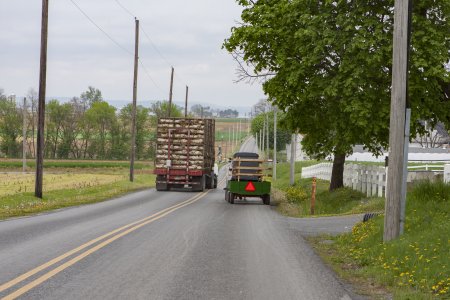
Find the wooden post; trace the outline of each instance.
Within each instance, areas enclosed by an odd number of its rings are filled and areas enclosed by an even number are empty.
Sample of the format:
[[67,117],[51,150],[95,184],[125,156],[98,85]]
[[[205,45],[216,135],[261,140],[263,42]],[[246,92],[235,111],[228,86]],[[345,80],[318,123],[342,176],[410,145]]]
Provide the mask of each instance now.
[[44,149],[44,135],[45,113],[46,78],[47,62],[47,50],[48,28],[48,10],[49,0],[42,0],[42,11],[41,34],[40,64],[39,89],[38,112],[38,126],[37,139],[36,162],[35,196],[42,199],[43,181],[43,171]]
[[26,140],[27,136],[26,119],[27,110],[26,103],[26,99],[24,96],[23,103],[23,141],[22,145],[23,149],[22,153],[23,171],[24,174],[26,171]]
[[135,49],[134,68],[133,91],[132,117],[131,142],[130,168],[130,181],[133,182],[134,180],[134,166],[136,147],[136,113],[137,91],[138,69],[138,62],[139,58],[138,54],[139,46],[139,20],[135,19]]
[[185,118],[187,118],[188,104],[188,100],[189,88],[190,87],[186,86],[186,90],[185,105]]
[[313,177],[312,180],[312,192],[311,197],[310,210],[310,214],[313,215],[314,215],[315,211],[315,207],[316,189],[316,177]]
[[389,145],[389,169],[387,181],[387,190],[385,210],[384,232],[383,239],[386,242],[398,238],[400,231],[400,218],[404,162],[404,148],[405,140],[404,136],[405,130],[405,114],[407,93],[408,59],[408,49],[409,45],[408,41],[409,9],[410,0],[395,0],[393,51],[392,83],[391,100],[390,126]]
[[170,90],[169,95],[169,99],[168,112],[167,114],[170,119],[171,116],[172,103],[173,97],[173,85],[174,73],[174,69],[172,66],[171,73]]

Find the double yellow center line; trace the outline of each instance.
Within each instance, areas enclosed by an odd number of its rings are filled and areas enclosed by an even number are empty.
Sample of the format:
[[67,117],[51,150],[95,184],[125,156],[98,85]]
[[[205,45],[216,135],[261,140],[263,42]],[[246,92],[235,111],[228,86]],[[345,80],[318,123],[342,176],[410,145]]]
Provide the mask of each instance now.
[[195,202],[204,197],[209,192],[204,192],[194,196],[187,200],[163,210],[150,216],[121,227],[114,230],[90,241],[51,260],[21,275],[10,281],[0,285],[0,293],[9,289],[32,276],[93,245],[97,243],[94,247],[90,248],[64,263],[44,274],[20,288],[4,297],[3,300],[15,299],[37,286],[86,257],[104,247],[110,244],[116,240],[140,228],[166,216],[179,209]]

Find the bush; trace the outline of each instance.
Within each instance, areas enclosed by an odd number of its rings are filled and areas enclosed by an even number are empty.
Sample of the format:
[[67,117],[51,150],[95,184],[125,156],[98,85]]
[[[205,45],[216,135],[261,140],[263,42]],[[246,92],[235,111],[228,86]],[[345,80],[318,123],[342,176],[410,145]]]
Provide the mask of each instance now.
[[286,196],[287,200],[291,203],[301,203],[307,200],[308,199],[308,195],[306,191],[302,187],[298,186],[292,186],[294,187],[289,187],[286,191]]

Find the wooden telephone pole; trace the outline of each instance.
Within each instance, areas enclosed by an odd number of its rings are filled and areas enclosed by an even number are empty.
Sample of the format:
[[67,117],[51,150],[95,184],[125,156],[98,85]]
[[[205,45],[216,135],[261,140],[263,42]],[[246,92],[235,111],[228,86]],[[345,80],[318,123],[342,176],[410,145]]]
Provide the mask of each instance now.
[[23,98],[23,130],[22,151],[22,161],[23,173],[27,172],[26,171],[26,146],[27,130],[26,125],[27,127],[26,121],[27,111],[26,98]]
[[185,105],[185,118],[187,118],[188,104],[188,100],[189,88],[190,87],[186,86],[186,90]]
[[168,114],[167,112],[168,117],[171,117],[172,102],[173,96],[173,87],[174,73],[174,69],[172,66],[171,77],[170,88],[169,97]]
[[133,91],[132,117],[131,144],[130,167],[130,181],[133,182],[134,180],[134,164],[136,152],[136,118],[137,92],[138,70],[138,62],[139,58],[138,54],[139,48],[139,20],[135,18],[135,47],[134,68]]
[[406,117],[407,88],[408,74],[409,22],[410,24],[410,0],[395,0],[393,51],[392,83],[391,100],[390,124],[389,147],[389,170],[387,180],[387,190],[385,210],[384,233],[383,238],[385,242],[398,238],[400,234],[400,223],[402,195],[405,173],[404,175],[405,137],[405,133]]
[[38,120],[36,160],[36,168],[35,191],[35,196],[42,199],[43,183],[43,171],[44,149],[44,135],[45,113],[46,78],[47,60],[47,50],[48,28],[48,0],[42,0],[42,12],[41,35],[40,64],[39,89],[38,112]]

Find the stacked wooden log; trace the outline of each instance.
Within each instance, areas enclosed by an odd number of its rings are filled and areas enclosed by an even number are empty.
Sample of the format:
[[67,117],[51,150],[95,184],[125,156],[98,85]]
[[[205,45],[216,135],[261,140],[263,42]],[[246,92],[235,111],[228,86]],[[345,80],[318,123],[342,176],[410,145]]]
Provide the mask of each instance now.
[[190,170],[210,170],[213,168],[215,155],[214,150],[215,128],[214,119],[176,118],[162,118],[158,120],[157,139],[156,168],[167,168],[169,164],[171,169]]

